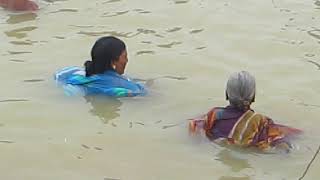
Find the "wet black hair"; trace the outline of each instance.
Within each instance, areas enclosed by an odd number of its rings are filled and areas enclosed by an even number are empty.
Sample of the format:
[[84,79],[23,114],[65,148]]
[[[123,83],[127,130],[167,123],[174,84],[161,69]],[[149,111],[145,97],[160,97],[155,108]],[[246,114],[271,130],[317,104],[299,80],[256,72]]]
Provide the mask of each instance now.
[[121,40],[115,37],[111,36],[107,36],[100,38],[97,40],[92,48],[91,53],[91,61],[87,61],[84,63],[86,74],[87,77],[96,74],[100,74],[107,70],[109,70],[113,69],[112,67],[112,63],[114,60],[118,60],[123,51],[127,49],[126,48],[125,43]]

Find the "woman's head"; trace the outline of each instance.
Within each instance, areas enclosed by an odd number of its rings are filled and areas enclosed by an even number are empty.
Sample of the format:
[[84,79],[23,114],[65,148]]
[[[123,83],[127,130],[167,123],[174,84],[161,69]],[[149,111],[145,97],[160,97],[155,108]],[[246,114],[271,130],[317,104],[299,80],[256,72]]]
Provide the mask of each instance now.
[[240,71],[242,72],[233,73],[229,78],[227,83],[226,92],[226,96],[227,100],[229,100],[230,104],[235,106],[240,109],[245,111],[249,109],[252,102],[254,102],[255,98],[255,93],[256,89],[255,78],[250,74],[246,71]]
[[96,74],[100,74],[107,70],[115,70],[118,74],[123,74],[126,66],[127,60],[127,55],[125,43],[121,40],[115,37],[111,36],[107,36],[101,38],[97,40],[92,48],[91,52],[91,56],[92,60],[90,61],[86,61],[85,64],[86,76],[88,76]]

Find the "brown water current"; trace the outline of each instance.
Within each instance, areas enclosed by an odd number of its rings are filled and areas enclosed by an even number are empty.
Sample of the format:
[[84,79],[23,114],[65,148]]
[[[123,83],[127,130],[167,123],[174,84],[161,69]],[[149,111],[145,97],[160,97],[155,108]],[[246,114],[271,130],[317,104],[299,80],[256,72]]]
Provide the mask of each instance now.
[[[300,178],[320,143],[320,23],[320,1],[276,0],[265,1],[201,0],[37,0],[41,10],[31,13],[27,12],[19,13],[0,9],[0,68],[0,79],[2,83],[0,97],[0,139],[1,179],[108,180],[114,179],[119,180],[195,180],[291,180]],[[294,148],[289,154],[281,153],[261,153],[249,150],[231,149],[210,142],[205,139],[188,137],[187,128],[187,119],[205,112],[213,106],[223,106],[227,104],[224,95],[226,81],[231,72],[249,70],[257,79],[257,96],[252,108],[269,116],[277,122],[299,128],[305,132],[303,136],[294,142]],[[129,62],[125,73],[131,77],[141,80],[147,84],[149,94],[145,97],[115,99],[103,97],[67,97],[55,84],[53,77],[54,72],[63,67],[72,65],[81,66],[85,60],[90,59],[90,49],[97,38],[107,35],[114,35],[124,40],[128,48]],[[320,178],[320,157],[316,157],[304,179],[313,180]]]

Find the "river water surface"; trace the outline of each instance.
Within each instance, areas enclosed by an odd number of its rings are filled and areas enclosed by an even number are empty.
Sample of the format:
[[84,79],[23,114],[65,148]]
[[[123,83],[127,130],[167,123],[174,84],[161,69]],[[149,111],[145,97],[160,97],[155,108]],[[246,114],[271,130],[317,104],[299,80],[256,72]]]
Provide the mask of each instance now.
[[[320,121],[319,117],[320,103],[320,1],[304,0],[274,0],[262,1],[248,0],[244,1],[228,0],[89,0],[39,1],[41,9],[35,13],[16,13],[0,9],[0,52],[1,56],[0,67],[1,90],[0,97],[0,178],[4,179],[105,180],[110,179],[133,180],[192,180],[196,179],[219,180],[288,180],[299,179],[310,161],[320,142]],[[253,108],[257,111],[268,115],[278,122],[302,129],[306,133],[294,143],[295,149],[289,154],[266,154],[230,149],[211,143],[203,139],[192,139],[188,136],[186,119],[208,111],[211,107],[227,105],[224,95],[225,83],[230,73],[244,69],[255,75],[257,82],[257,96]],[[149,94],[145,97],[113,99],[99,98],[67,97],[54,83],[53,74],[57,69],[71,65],[81,65],[89,56],[91,47],[96,39],[106,35],[114,35],[124,40],[128,46],[129,59],[126,74],[134,78],[141,79],[148,83]],[[319,179],[320,159],[318,156],[303,179]]]

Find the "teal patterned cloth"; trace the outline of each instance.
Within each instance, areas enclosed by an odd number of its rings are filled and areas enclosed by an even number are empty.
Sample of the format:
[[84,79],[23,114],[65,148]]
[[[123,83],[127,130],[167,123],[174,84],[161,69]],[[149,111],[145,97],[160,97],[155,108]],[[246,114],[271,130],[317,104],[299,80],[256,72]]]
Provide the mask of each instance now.
[[55,73],[55,79],[57,83],[63,87],[65,93],[70,96],[77,95],[87,95],[100,94],[108,96],[117,97],[123,97],[138,96],[138,95],[142,96],[146,94],[146,91],[143,85],[137,82],[135,82],[124,76],[120,75],[116,72],[112,70],[107,70],[102,74],[98,74],[87,77],[85,76],[85,72],[83,68],[77,67],[67,67],[61,70],[60,70]]

